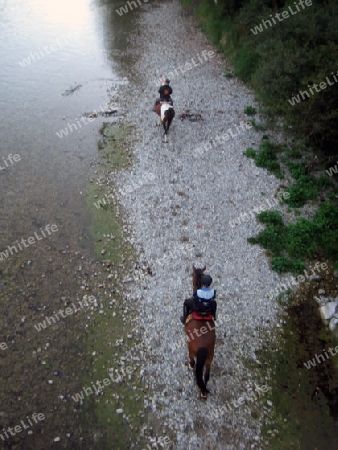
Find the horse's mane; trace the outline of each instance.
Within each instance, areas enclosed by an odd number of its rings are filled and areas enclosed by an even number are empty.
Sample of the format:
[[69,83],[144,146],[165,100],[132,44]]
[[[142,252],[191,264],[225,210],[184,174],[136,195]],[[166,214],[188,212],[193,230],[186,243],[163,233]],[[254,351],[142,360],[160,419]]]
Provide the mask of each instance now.
[[202,277],[204,272],[206,268],[205,265],[202,269],[200,268],[195,268],[193,265],[193,283],[194,289],[200,289],[202,286]]

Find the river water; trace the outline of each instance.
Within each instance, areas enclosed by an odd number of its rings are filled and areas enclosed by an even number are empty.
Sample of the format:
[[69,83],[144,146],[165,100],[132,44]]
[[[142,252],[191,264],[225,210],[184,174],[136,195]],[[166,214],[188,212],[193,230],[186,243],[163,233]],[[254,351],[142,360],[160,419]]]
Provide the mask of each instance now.
[[[75,404],[70,396],[80,390],[93,363],[90,359],[92,333],[85,331],[87,317],[78,312],[79,320],[67,316],[54,326],[54,320],[40,333],[34,326],[46,316],[56,314],[57,308],[80,301],[84,293],[98,295],[93,278],[99,280],[101,267],[95,252],[91,231],[93,216],[88,205],[88,189],[100,170],[98,146],[102,124],[113,120],[110,116],[104,118],[100,112],[118,108],[119,88],[130,80],[125,49],[129,26],[133,26],[134,17],[119,17],[111,5],[98,0],[0,0],[0,74],[2,118],[0,124],[0,193],[1,199],[0,248],[1,255],[0,268],[1,374],[0,441],[10,448],[30,449],[67,448],[125,448],[126,433],[121,423],[113,439],[100,420],[92,399],[88,399],[86,413],[82,413],[82,404]],[[98,117],[93,116],[89,122],[84,114],[99,111]],[[42,414],[37,422],[30,420],[34,412]],[[94,444],[99,437],[101,444]]]

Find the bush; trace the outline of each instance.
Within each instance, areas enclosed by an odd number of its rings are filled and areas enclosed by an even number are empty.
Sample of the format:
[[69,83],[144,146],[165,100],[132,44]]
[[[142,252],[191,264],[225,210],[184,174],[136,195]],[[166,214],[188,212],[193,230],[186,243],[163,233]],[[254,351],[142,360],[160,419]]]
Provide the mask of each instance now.
[[299,175],[297,180],[298,181],[286,189],[290,196],[285,201],[289,206],[293,207],[298,208],[302,206],[309,200],[315,199],[319,193],[318,189],[316,185],[316,181],[313,177],[306,175]]
[[278,273],[279,274],[286,272],[298,273],[302,273],[305,269],[305,265],[304,264],[301,260],[297,259],[298,260],[292,260],[286,257],[286,256],[283,256],[279,257],[272,257],[271,262],[272,269]]
[[295,224],[290,224],[287,229],[285,241],[286,245],[286,249],[289,255],[296,258],[307,257],[311,256],[316,246],[315,241],[315,228],[313,222],[307,220],[303,218],[299,218]]
[[243,46],[238,52],[234,62],[235,68],[235,75],[237,76],[245,82],[249,82],[259,63],[259,55],[251,48],[247,46]]
[[284,250],[285,246],[285,227],[278,211],[264,211],[257,215],[258,220],[266,225],[265,230],[261,231],[256,237],[248,238],[248,242],[252,244],[257,244],[261,246],[266,249],[270,250],[274,254],[278,255]]
[[255,157],[255,161],[258,167],[262,167],[267,169],[271,172],[274,173],[277,178],[283,178],[283,177],[277,157],[278,147],[274,146],[267,140],[263,140],[260,146],[260,150]]
[[315,215],[313,221],[308,220],[303,218],[299,218],[296,223],[285,226],[282,220],[280,213],[276,211],[266,211],[257,215],[258,220],[267,227],[256,236],[248,239],[248,243],[257,244],[270,251],[272,260],[271,258],[272,269],[279,273],[288,272],[301,273],[304,269],[304,258],[314,258],[319,252],[325,257],[330,258],[337,262],[338,260],[338,207],[328,202],[324,202]]
[[316,213],[314,217],[314,224],[316,236],[316,240],[318,244],[319,248],[323,249],[325,254],[332,258],[336,261],[338,260],[338,209],[337,205],[330,202],[324,202]]

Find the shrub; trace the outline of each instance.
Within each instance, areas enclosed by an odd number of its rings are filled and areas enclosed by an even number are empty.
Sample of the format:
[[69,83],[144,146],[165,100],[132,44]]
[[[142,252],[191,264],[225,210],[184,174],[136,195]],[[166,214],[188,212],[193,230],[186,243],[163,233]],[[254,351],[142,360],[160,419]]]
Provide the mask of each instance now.
[[287,192],[289,193],[289,198],[285,199],[285,201],[289,206],[298,208],[304,205],[308,200],[315,199],[319,193],[318,189],[316,185],[316,181],[313,177],[306,175],[299,175],[297,180],[294,184],[287,188]]

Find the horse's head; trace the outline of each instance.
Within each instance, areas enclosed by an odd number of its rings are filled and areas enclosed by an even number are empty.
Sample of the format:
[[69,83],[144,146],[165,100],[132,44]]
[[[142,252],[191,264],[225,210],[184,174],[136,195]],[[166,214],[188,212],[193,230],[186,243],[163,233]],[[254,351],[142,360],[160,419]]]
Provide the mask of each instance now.
[[196,290],[201,288],[202,286],[202,278],[204,273],[206,269],[206,265],[202,268],[196,268],[193,264],[193,289]]

